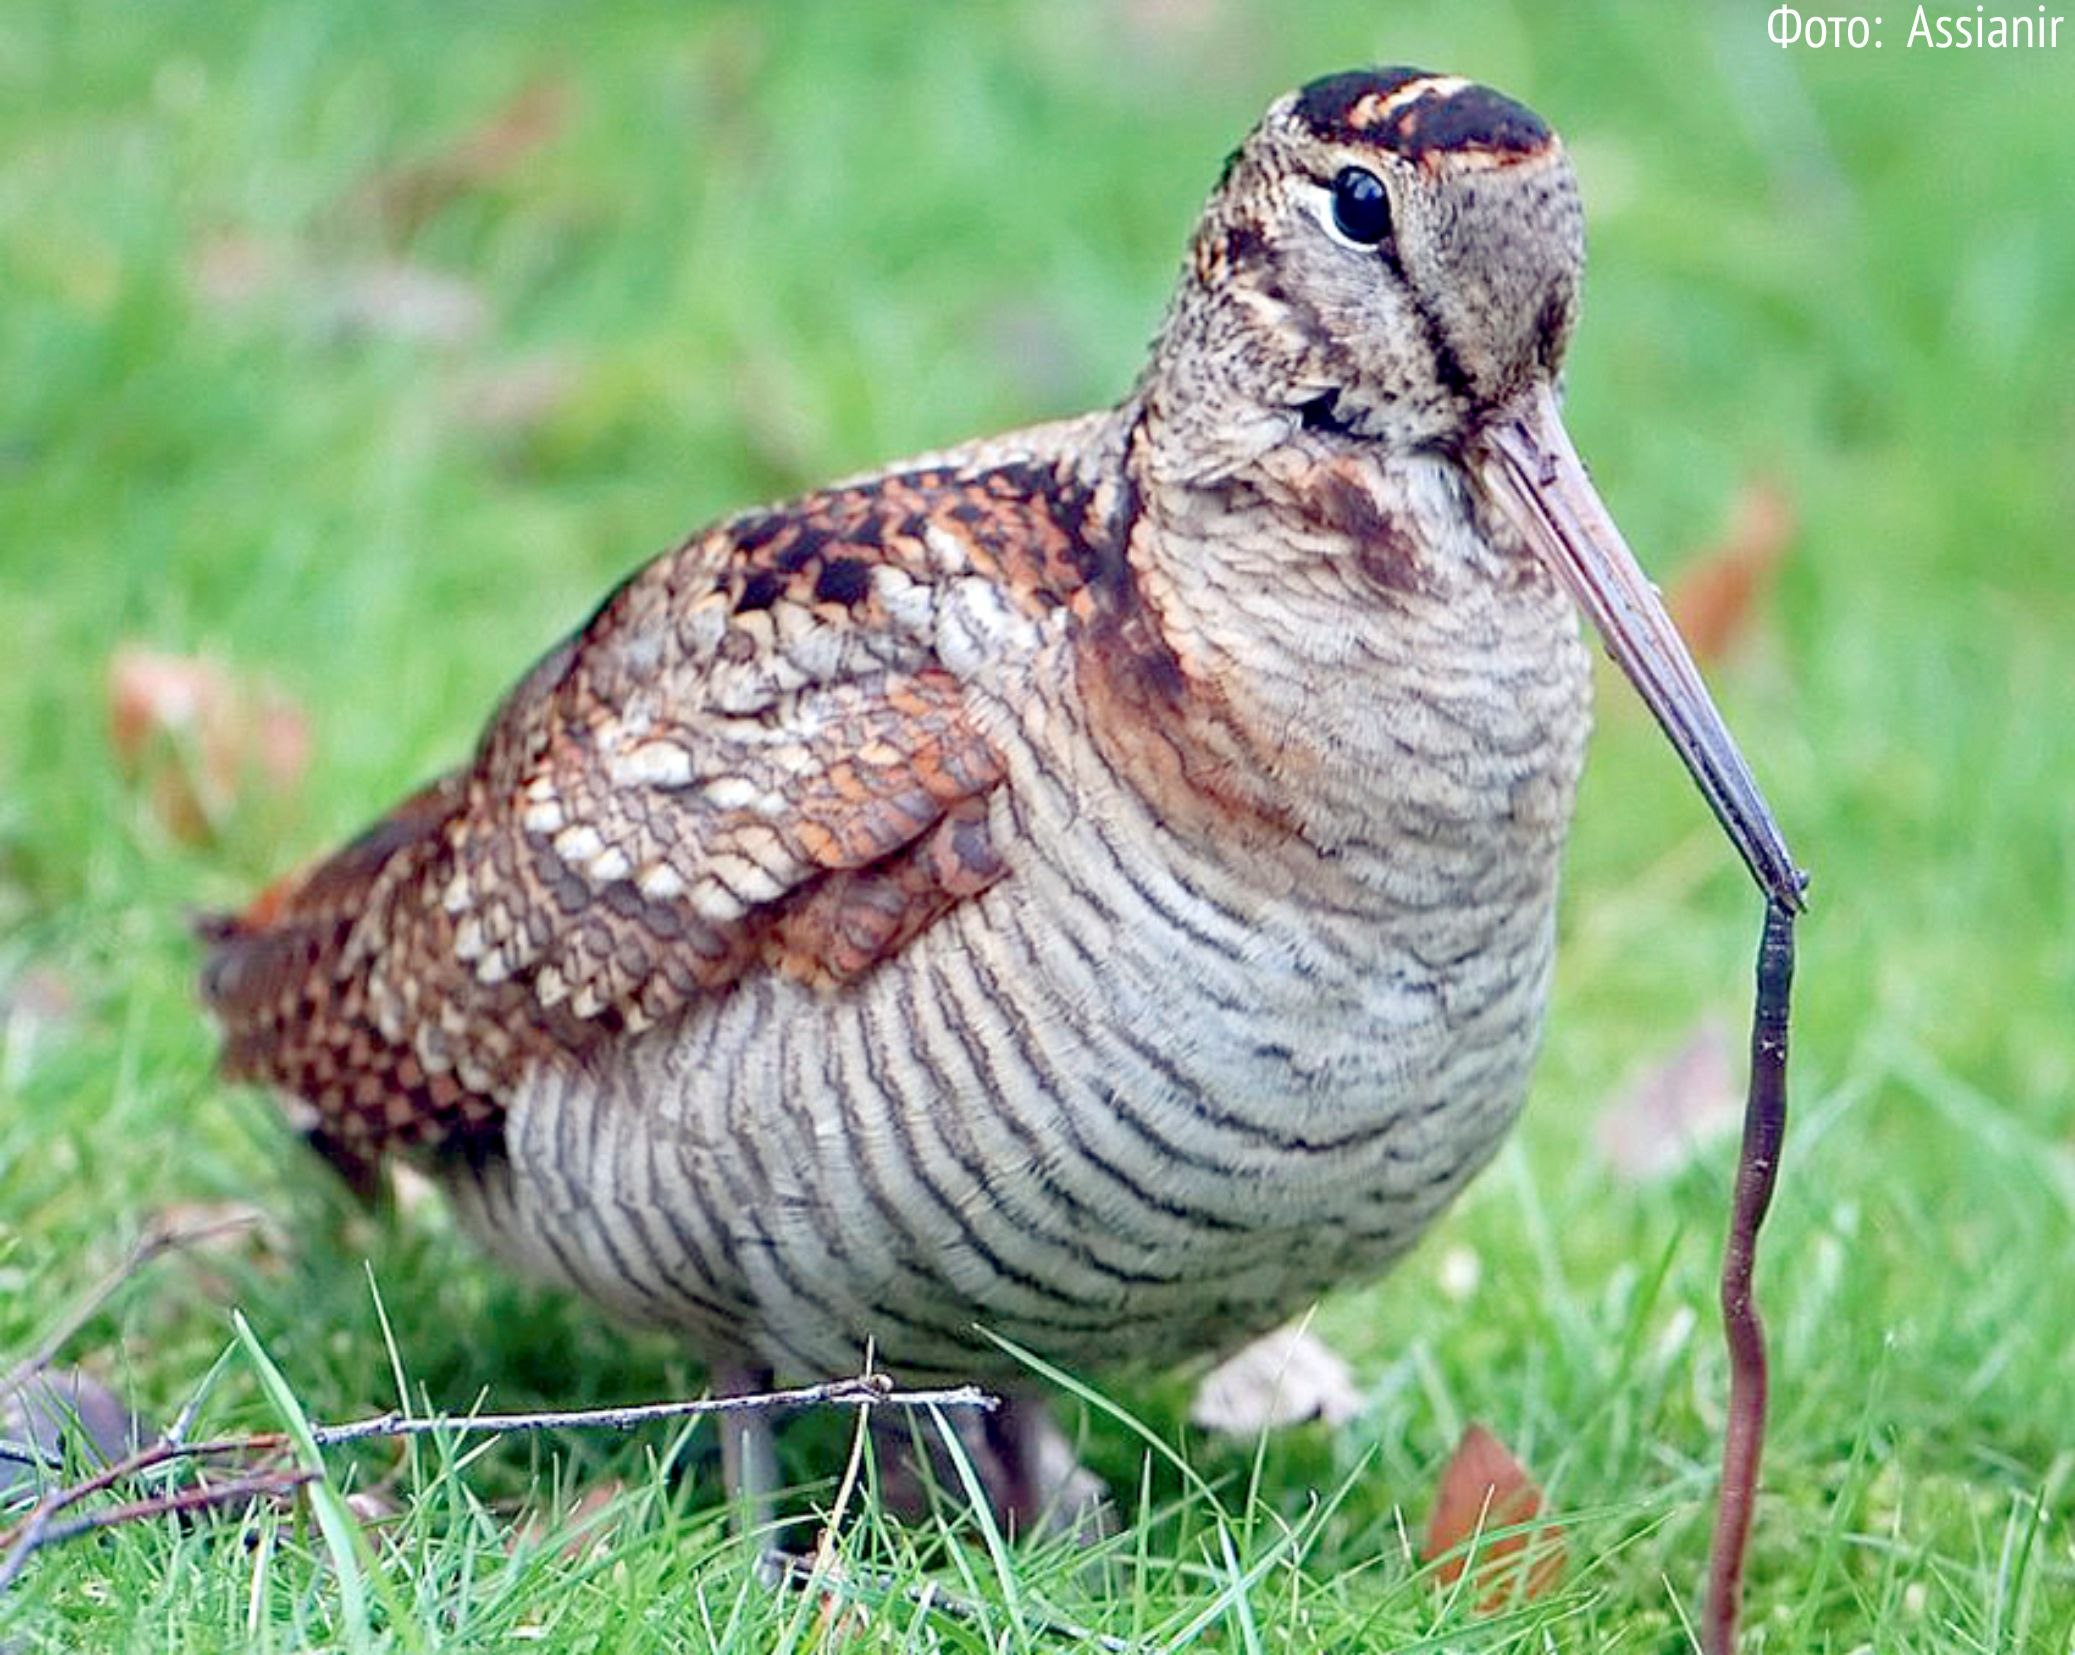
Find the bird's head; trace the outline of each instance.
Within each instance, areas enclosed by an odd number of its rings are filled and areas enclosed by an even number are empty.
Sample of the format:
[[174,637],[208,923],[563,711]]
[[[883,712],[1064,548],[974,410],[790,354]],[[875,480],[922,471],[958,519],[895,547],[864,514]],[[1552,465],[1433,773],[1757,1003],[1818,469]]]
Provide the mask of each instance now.
[[1558,417],[1556,383],[1576,315],[1584,258],[1583,215],[1575,173],[1556,133],[1528,108],[1467,79],[1387,67],[1328,76],[1278,100],[1232,156],[1205,210],[1140,397],[1159,430],[1164,481],[1215,490],[1243,477],[1254,461],[1295,444],[1359,455],[1434,455],[1459,465],[1466,483],[1562,580],[1658,718],[1764,891],[1796,908],[1804,881],[1675,629],[1585,474]]
[[1583,217],[1574,173],[1558,136],[1535,114],[1483,85],[1399,67],[1335,75],[1278,100],[1232,158],[1196,235],[1173,325],[1210,331],[1241,352],[1225,363],[1264,411],[1406,448],[1460,446],[1475,430],[1558,370],[1575,315],[1583,260]]

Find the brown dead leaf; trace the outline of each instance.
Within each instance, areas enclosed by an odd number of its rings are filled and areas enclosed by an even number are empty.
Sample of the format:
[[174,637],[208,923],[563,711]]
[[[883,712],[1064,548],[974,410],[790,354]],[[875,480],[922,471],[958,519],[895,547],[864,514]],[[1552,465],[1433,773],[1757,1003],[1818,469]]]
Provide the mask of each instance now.
[[492,437],[523,435],[549,422],[568,404],[581,382],[576,366],[563,356],[539,353],[464,374],[452,386],[449,404],[456,425]]
[[395,241],[407,241],[438,212],[462,194],[496,185],[565,132],[576,103],[570,86],[560,78],[542,77],[525,84],[487,117],[429,156],[378,171],[356,188],[348,198],[349,210],[376,218]]
[[255,1203],[236,1200],[178,1202],[154,1211],[147,1224],[147,1234],[177,1248],[191,1262],[206,1291],[213,1288],[212,1296],[229,1298],[232,1286],[217,1273],[217,1266],[243,1265],[269,1275],[278,1275],[294,1251],[291,1240],[274,1215]]
[[1203,1429],[1249,1439],[1271,1428],[1317,1419],[1334,1426],[1344,1423],[1360,1411],[1361,1399],[1344,1360],[1300,1325],[1289,1325],[1256,1339],[1216,1366],[1200,1381],[1190,1408],[1190,1421]]
[[491,304],[481,288],[467,278],[401,257],[335,260],[289,242],[232,232],[205,238],[190,254],[188,276],[191,291],[199,303],[235,318],[259,317],[303,327],[329,340],[379,339],[448,347],[469,344],[485,331],[491,318]]
[[193,844],[215,836],[241,801],[257,793],[278,797],[296,792],[307,769],[310,749],[307,721],[298,707],[273,685],[239,679],[220,661],[124,646],[111,659],[108,681],[110,743],[119,767],[144,793],[159,823],[173,837]]
[[226,311],[246,311],[266,301],[286,284],[296,263],[293,249],[282,242],[243,232],[226,232],[206,237],[195,246],[188,260],[188,281],[194,297],[213,308]]
[[1739,492],[1727,530],[1717,542],[1690,557],[1669,586],[1664,602],[1696,659],[1705,664],[1725,659],[1750,634],[1761,601],[1793,541],[1798,525],[1793,503],[1780,483],[1767,479],[1753,479]]
[[[53,967],[30,965],[10,980],[0,981],[0,1087],[17,1081],[34,1067],[39,1053],[48,1041],[61,1040],[80,1014],[80,994],[71,979]],[[0,933],[5,931],[7,914],[0,908]]]
[[377,1528],[391,1524],[403,1515],[404,1508],[392,1489],[385,1485],[371,1488],[356,1489],[346,1494],[345,1501],[348,1508],[363,1527]]
[[0,1441],[10,1451],[0,1455],[0,1503],[39,1491],[69,1468],[105,1466],[120,1459],[151,1439],[152,1428],[110,1389],[78,1369],[62,1368],[38,1373],[0,1401]]
[[624,1514],[611,1510],[627,1492],[628,1485],[618,1478],[609,1478],[587,1487],[559,1518],[536,1510],[527,1512],[512,1530],[515,1545],[536,1545],[553,1536],[562,1536],[560,1554],[566,1561],[581,1562],[597,1554],[611,1540]]
[[324,333],[348,340],[371,338],[441,346],[467,345],[484,331],[490,316],[489,302],[477,285],[463,277],[408,260],[392,259],[347,266],[314,283],[308,295],[310,313]]
[[1453,1585],[1471,1567],[1480,1610],[1493,1613],[1518,1598],[1531,1600],[1545,1596],[1558,1585],[1566,1556],[1559,1532],[1553,1523],[1527,1529],[1543,1508],[1543,1493],[1504,1445],[1486,1427],[1473,1423],[1465,1432],[1441,1477],[1421,1554],[1423,1561],[1437,1564],[1436,1577],[1444,1585]]
[[51,966],[29,966],[0,989],[0,1015],[26,1017],[39,1024],[57,1026],[71,1021],[78,1013],[80,1001],[79,991],[69,977]]
[[845,1589],[846,1572],[840,1559],[824,1557],[816,1564],[822,1578],[829,1583],[821,1593],[812,1647],[827,1650],[840,1649],[872,1633],[873,1621],[869,1607]]
[[1726,1026],[1712,1017],[1703,1020],[1677,1049],[1633,1074],[1601,1113],[1594,1129],[1597,1146],[1616,1176],[1629,1183],[1644,1183],[1679,1170],[1705,1145],[1735,1129],[1744,1111]]

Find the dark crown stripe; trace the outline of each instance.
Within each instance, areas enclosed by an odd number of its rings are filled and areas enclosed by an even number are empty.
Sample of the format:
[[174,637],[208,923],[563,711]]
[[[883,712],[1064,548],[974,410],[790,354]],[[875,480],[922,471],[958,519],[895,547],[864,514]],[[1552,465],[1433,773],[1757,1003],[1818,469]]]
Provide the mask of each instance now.
[[[1471,151],[1527,156],[1543,151],[1554,141],[1551,129],[1532,111],[1483,85],[1455,83],[1416,69],[1395,67],[1345,73],[1311,83],[1300,94],[1295,113],[1324,139],[1373,143],[1413,161],[1445,152]],[[1429,90],[1419,90],[1416,82],[1435,82]]]
[[1546,122],[1525,107],[1481,85],[1470,84],[1445,95],[1420,98],[1392,120],[1398,139],[1394,146],[1411,159],[1433,151],[1470,150],[1525,155],[1541,152],[1554,138]]
[[1437,78],[1427,70],[1406,66],[1394,66],[1365,70],[1347,71],[1313,81],[1299,91],[1295,114],[1321,136],[1346,139],[1360,133],[1359,110],[1373,100],[1380,102],[1414,82]]

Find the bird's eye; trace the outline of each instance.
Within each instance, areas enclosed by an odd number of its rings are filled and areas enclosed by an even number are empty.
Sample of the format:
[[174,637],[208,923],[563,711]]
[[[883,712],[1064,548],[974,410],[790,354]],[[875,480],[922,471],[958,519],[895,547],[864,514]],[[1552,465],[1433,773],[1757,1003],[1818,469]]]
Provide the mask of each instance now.
[[1335,227],[1352,242],[1365,246],[1378,245],[1389,235],[1391,227],[1390,203],[1385,187],[1376,175],[1362,168],[1350,166],[1340,170],[1333,181],[1333,212]]

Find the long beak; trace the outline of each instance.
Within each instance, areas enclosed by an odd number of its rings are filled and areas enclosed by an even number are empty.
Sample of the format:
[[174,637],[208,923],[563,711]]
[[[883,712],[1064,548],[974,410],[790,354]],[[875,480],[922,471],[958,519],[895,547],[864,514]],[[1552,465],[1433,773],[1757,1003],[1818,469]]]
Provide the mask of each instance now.
[[1666,733],[1757,882],[1768,897],[1800,912],[1808,877],[1797,867],[1776,821],[1669,616],[1602,503],[1564,430],[1549,386],[1540,384],[1521,408],[1489,429],[1479,473],[1484,487],[1566,586]]

